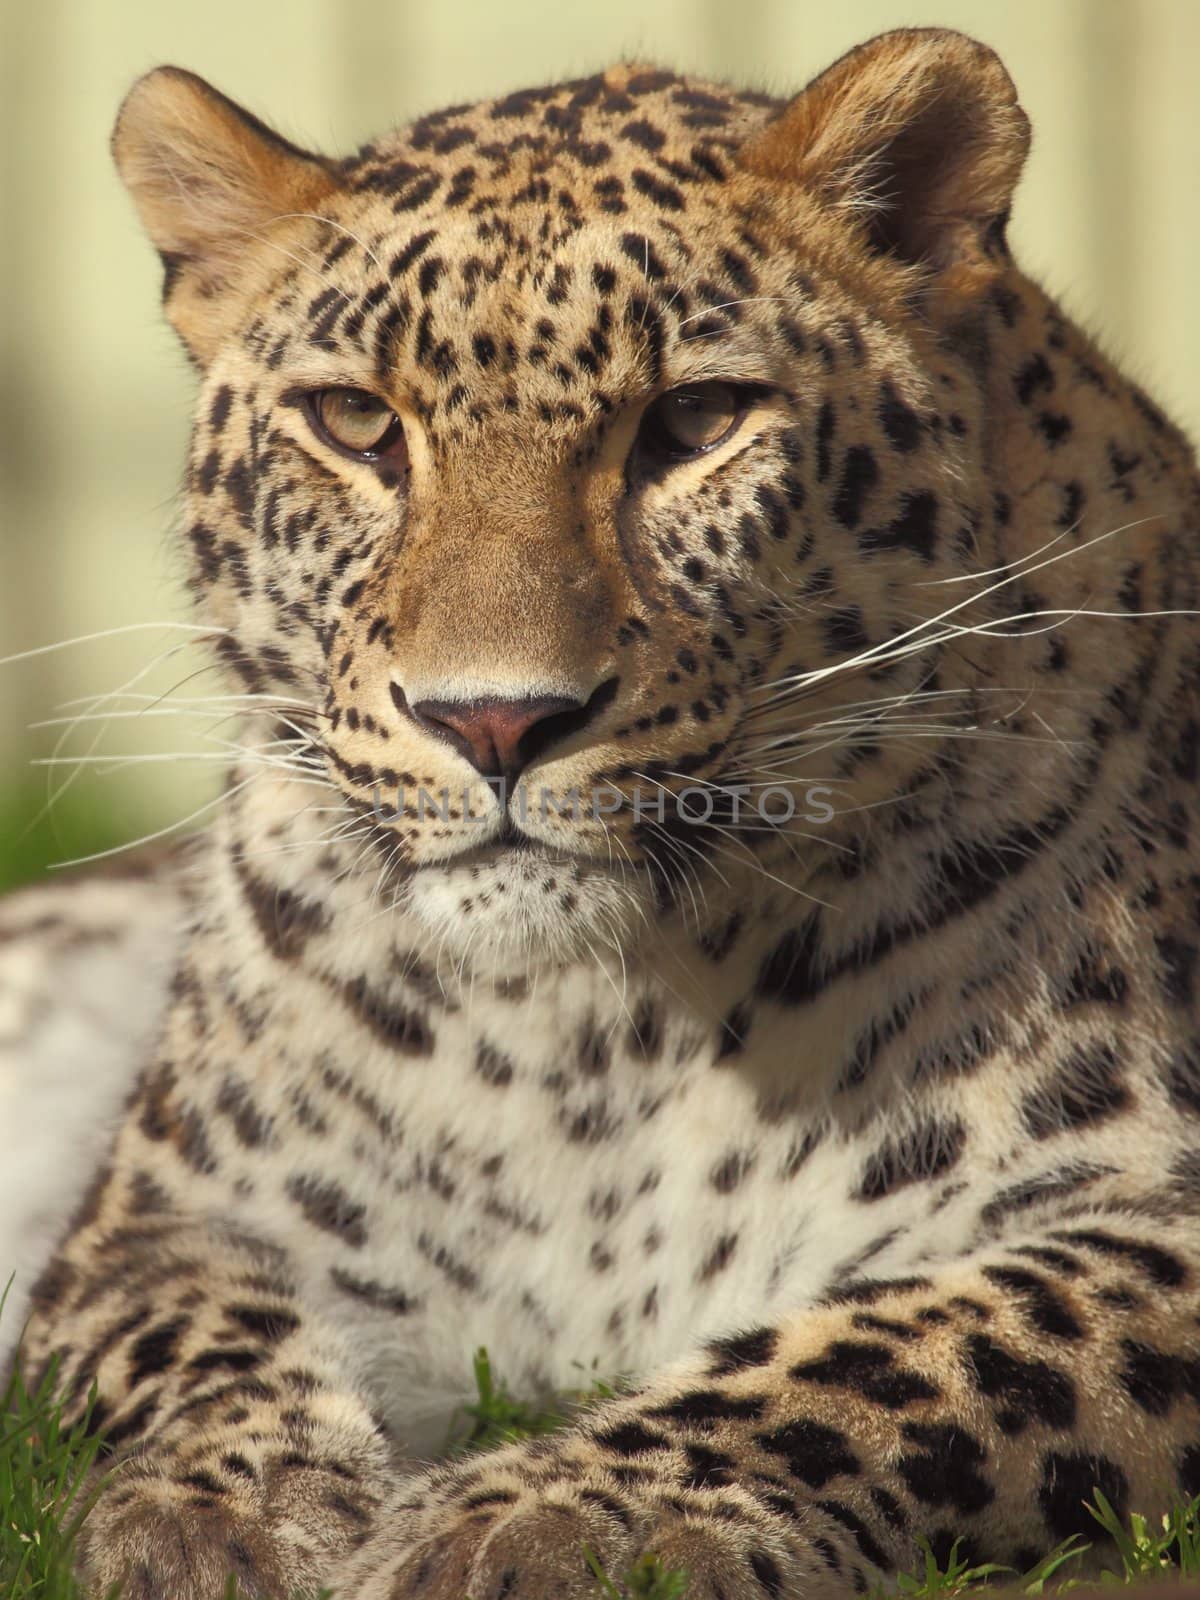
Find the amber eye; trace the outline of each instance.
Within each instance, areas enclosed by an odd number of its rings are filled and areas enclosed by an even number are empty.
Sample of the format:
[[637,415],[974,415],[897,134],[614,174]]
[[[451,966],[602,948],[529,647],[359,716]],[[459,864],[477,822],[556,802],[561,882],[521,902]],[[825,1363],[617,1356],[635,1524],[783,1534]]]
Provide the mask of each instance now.
[[660,471],[680,461],[701,455],[712,449],[732,433],[751,403],[754,393],[749,387],[720,381],[708,381],[679,387],[659,397],[644,413],[634,449],[634,462],[642,473]]
[[405,452],[401,422],[386,403],[368,391],[347,387],[319,390],[307,397],[311,420],[317,432],[329,444],[347,454],[371,461],[387,458],[392,461]]

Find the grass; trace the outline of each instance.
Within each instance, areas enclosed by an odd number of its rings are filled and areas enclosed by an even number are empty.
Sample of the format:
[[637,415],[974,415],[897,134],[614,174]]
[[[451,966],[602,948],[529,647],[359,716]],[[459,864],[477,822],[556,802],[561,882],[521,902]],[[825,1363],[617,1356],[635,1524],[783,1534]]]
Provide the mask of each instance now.
[[70,1568],[76,1535],[96,1493],[85,1495],[85,1486],[100,1448],[99,1440],[88,1432],[92,1398],[83,1417],[74,1426],[64,1427],[56,1394],[56,1374],[52,1369],[34,1392],[28,1389],[18,1371],[13,1374],[0,1398],[0,1594],[7,1600],[80,1600]]
[[459,1424],[452,1429],[446,1450],[450,1456],[489,1450],[522,1439],[542,1436],[566,1426],[578,1410],[603,1399],[614,1398],[621,1386],[594,1376],[583,1386],[560,1395],[549,1405],[523,1401],[510,1395],[506,1383],[494,1374],[487,1350],[481,1347],[473,1358],[473,1370],[477,1393],[476,1400],[463,1407]]
[[[1077,1587],[1115,1587],[1164,1578],[1200,1578],[1200,1498],[1178,1503],[1155,1522],[1136,1512],[1124,1523],[1100,1489],[1096,1488],[1086,1510],[1115,1547],[1119,1564],[1081,1578],[1073,1575],[1071,1567],[1093,1548],[1090,1542],[1077,1535],[1053,1549],[1024,1574],[997,1564],[972,1566],[960,1554],[960,1544],[955,1543],[943,1568],[923,1541],[924,1566],[914,1574],[900,1575],[894,1587],[905,1600],[949,1600],[1000,1584],[1009,1593],[1036,1596],[1068,1593]],[[882,1589],[875,1592],[878,1600],[887,1592]]]
[[[85,1600],[70,1572],[75,1539],[97,1491],[85,1491],[101,1445],[88,1431],[87,1416],[72,1426],[63,1426],[52,1372],[34,1392],[15,1374],[0,1399],[0,1600]],[[1200,1499],[1177,1505],[1156,1521],[1135,1513],[1124,1523],[1098,1489],[1088,1510],[1115,1550],[1117,1562],[1100,1573],[1100,1583],[1115,1586],[1167,1576],[1200,1577]],[[1091,1543],[1077,1537],[1051,1550],[1024,1575],[996,1564],[970,1565],[956,1544],[942,1565],[927,1545],[918,1571],[901,1575],[878,1595],[899,1593],[903,1600],[953,1600],[996,1586],[1028,1596],[1067,1592],[1084,1581],[1073,1575]],[[512,1397],[482,1348],[473,1359],[477,1399],[463,1409],[464,1426],[451,1441],[451,1453],[477,1452],[523,1438],[541,1436],[565,1424],[580,1407],[615,1394],[617,1388],[594,1378],[553,1406],[540,1406]],[[592,1551],[583,1552],[595,1575],[597,1600],[687,1600],[687,1572],[668,1568],[651,1553],[643,1555],[617,1580],[605,1571]],[[233,1580],[220,1600],[239,1600]]]

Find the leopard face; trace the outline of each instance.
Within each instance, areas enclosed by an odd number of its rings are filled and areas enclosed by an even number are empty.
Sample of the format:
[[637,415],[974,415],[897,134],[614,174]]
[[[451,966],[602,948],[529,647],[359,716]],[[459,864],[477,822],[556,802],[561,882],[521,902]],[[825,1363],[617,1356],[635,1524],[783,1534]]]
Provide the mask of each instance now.
[[[187,74],[146,80],[158,140],[186,142],[198,108],[236,171],[181,205],[165,191],[143,142],[137,89],[117,131],[117,155],[168,264],[167,309],[204,372],[185,496],[191,586],[247,690],[285,703],[283,738],[300,737],[370,835],[395,903],[453,948],[521,950],[529,963],[573,958],[596,942],[628,946],[686,903],[739,895],[783,860],[794,877],[838,848],[840,818],[899,795],[926,752],[878,744],[861,706],[930,690],[963,693],[968,669],[926,635],[919,653],[903,648],[988,544],[990,503],[979,447],[980,401],[969,336],[933,323],[921,305],[925,270],[889,240],[884,250],[813,181],[779,176],[780,105],[659,72],[622,67],[591,79],[436,114],[336,165],[291,149]],[[965,253],[977,278],[1002,248],[995,230]],[[247,213],[232,245],[215,216],[216,199]]]

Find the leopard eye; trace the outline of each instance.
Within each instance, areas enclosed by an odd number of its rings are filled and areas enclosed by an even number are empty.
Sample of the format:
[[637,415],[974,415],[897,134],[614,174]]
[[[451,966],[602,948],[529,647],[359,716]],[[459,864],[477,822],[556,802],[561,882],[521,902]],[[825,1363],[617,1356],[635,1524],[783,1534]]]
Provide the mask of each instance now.
[[709,381],[705,384],[689,384],[659,397],[646,414],[645,421],[660,435],[664,443],[681,456],[698,456],[718,444],[732,432],[746,406],[743,395],[731,384]]
[[751,403],[751,394],[745,386],[715,380],[681,386],[657,398],[643,415],[634,451],[637,464],[643,471],[662,470],[675,463],[707,453],[733,433]]
[[392,461],[405,453],[402,424],[386,403],[370,392],[356,388],[338,387],[315,392],[308,397],[310,419],[317,433],[330,445],[346,454],[372,462],[387,458]]

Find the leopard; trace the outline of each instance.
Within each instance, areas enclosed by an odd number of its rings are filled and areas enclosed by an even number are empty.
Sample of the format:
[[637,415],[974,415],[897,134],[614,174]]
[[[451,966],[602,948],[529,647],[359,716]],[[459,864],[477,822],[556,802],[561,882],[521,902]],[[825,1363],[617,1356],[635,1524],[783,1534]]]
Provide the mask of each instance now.
[[[160,67],[134,84],[115,123],[114,160],[164,268],[164,309],[197,373],[177,547],[203,647],[237,714],[235,746],[213,822],[145,875],[27,890],[4,923],[5,980],[24,961],[32,1021],[5,1044],[40,1082],[55,1050],[83,1105],[103,1055],[104,1112],[44,1210],[19,1362],[103,1439],[103,1474],[77,1553],[88,1592],[146,1600],[329,1593],[364,1600],[582,1600],[652,1556],[699,1600],[777,1600],[868,1593],[934,1552],[1022,1569],[1058,1540],[1104,1542],[1085,1504],[1100,1490],[1119,1517],[1200,1493],[1200,839],[1197,827],[1200,482],[1187,439],[1013,258],[1005,231],[1030,137],[1011,77],[990,47],[946,29],[899,29],[855,47],[788,100],[639,63],[425,115],[343,159],[301,149],[184,69]],[[615,1382],[556,1432],[467,1456],[444,1450],[480,1345],[516,1393],[553,1397],[597,1371]],[[108,1008],[82,1015],[83,970],[99,970]],[[17,1104],[5,1145],[34,1137]]]

